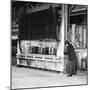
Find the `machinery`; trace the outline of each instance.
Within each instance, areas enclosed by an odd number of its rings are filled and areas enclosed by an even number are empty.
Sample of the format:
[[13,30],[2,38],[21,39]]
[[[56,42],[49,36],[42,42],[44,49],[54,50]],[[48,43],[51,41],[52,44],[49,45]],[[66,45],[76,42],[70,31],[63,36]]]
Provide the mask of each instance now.
[[19,27],[19,39],[17,45],[18,46],[17,49],[17,65],[19,65],[31,67],[45,69],[57,71],[64,71],[64,37],[65,32],[67,28],[67,13],[65,13],[67,9],[67,5],[53,4],[45,4],[47,5],[42,5],[25,10],[27,11],[27,13],[21,16]]

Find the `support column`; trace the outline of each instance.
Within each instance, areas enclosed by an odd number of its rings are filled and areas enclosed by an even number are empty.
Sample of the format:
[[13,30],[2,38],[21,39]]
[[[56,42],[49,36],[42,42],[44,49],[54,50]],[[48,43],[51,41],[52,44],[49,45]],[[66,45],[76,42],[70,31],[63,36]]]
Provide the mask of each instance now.
[[[17,54],[20,54],[20,49],[19,44],[19,40],[17,40]],[[18,57],[17,60],[17,65],[21,64],[20,63]]]
[[59,32],[60,30],[59,35],[60,40],[57,52],[57,56],[62,58],[60,59],[62,63],[62,67],[61,65],[62,69],[63,72],[64,70],[64,42],[67,38],[67,30],[68,22],[67,24],[68,18],[68,5],[64,4],[62,4],[62,13],[61,26]]
[[75,34],[76,24],[72,24],[72,43],[74,47],[75,45]]
[[64,6],[64,16],[63,14],[64,18],[64,41],[66,41],[68,39],[67,36],[68,24],[69,24],[68,20],[69,16],[68,13],[69,15],[68,10],[68,5],[66,3]]
[[67,38],[67,29],[68,23],[67,25],[68,19],[68,5],[64,4],[62,4],[62,16],[61,23],[60,27],[61,25],[59,32],[59,39],[60,37],[59,41],[60,39],[58,48],[57,52],[57,56],[60,57],[64,57],[64,53],[63,55],[64,49],[64,42]]
[[84,49],[86,47],[86,43],[87,41],[86,40],[87,36],[86,32],[86,28],[83,28],[83,43]]

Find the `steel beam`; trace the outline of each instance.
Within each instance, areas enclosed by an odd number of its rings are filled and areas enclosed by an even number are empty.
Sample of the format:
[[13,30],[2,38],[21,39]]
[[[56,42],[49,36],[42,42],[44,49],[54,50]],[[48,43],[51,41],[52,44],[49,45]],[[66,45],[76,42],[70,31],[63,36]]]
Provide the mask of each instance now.
[[35,7],[28,9],[26,13],[29,14],[29,13],[33,13],[45,10],[50,8],[50,6],[53,8],[60,6],[60,4],[47,4],[43,5]]

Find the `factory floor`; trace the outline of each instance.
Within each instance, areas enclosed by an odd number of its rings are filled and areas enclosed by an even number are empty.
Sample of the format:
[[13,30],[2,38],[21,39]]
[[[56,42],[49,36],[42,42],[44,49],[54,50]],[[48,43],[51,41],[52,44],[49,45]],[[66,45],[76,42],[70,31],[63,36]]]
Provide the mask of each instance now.
[[86,85],[88,81],[87,71],[79,71],[78,70],[77,75],[73,75],[72,77],[67,77],[67,74],[63,73],[53,72],[42,70],[30,68],[22,67],[16,67],[14,64],[11,69],[12,73],[12,78],[11,76],[12,83],[11,81],[12,89],[28,88],[33,88],[42,87],[46,87],[61,86],[76,85]]

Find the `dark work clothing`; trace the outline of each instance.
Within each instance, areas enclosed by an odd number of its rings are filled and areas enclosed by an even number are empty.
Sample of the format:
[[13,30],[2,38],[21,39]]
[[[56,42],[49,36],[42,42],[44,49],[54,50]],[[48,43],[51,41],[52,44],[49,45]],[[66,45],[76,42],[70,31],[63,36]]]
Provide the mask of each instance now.
[[71,75],[76,74],[77,70],[77,57],[74,49],[72,45],[70,44],[68,44],[68,45],[65,52],[63,53],[68,56],[69,60],[69,61],[66,66],[66,72],[70,74]]
[[71,62],[67,63],[66,68],[66,72],[71,75],[75,75],[77,70],[76,62],[74,61],[69,61]]

